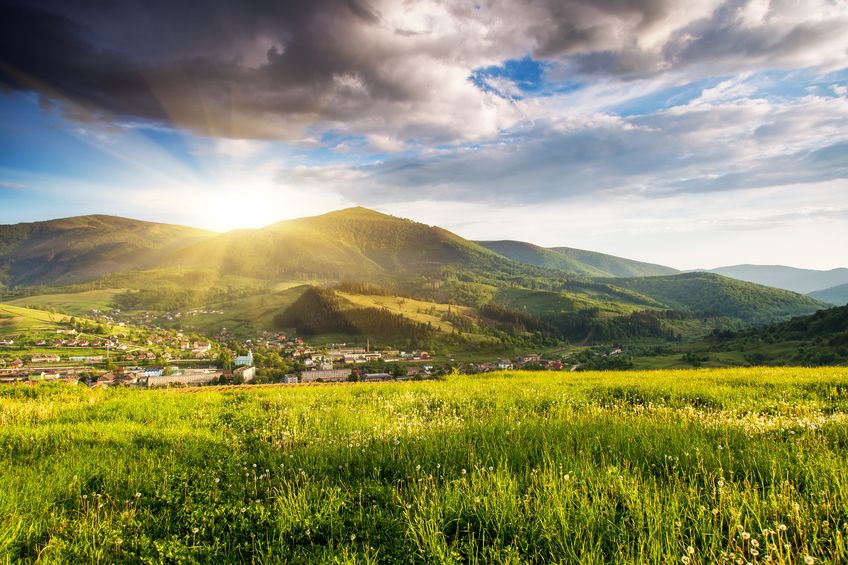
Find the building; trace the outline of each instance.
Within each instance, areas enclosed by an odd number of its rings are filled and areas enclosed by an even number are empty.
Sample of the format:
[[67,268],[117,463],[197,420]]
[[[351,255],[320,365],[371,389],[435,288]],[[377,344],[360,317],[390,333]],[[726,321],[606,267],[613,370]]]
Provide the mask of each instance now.
[[239,356],[235,358],[234,363],[235,367],[246,366],[253,366],[254,362],[252,350],[250,350],[246,356]]
[[223,372],[219,370],[211,369],[185,369],[185,370],[166,376],[160,374],[159,376],[153,376],[147,379],[147,387],[152,388],[178,385],[187,386],[197,386],[210,384],[218,382]]
[[256,374],[256,369],[253,365],[248,367],[241,367],[233,371],[234,376],[241,378],[242,382],[246,383],[250,382],[255,378]]
[[362,381],[367,382],[387,381],[393,378],[390,374],[383,372],[379,373],[365,373],[361,375]]
[[301,374],[300,382],[315,382],[319,381],[326,382],[336,382],[347,381],[350,376],[351,372],[349,369],[334,369],[332,370],[320,370],[306,371]]
[[32,357],[31,358],[31,363],[56,363],[60,361],[60,355],[37,355]]
[[504,359],[502,359],[498,361],[497,366],[498,370],[509,370],[513,369],[513,364],[510,360]]

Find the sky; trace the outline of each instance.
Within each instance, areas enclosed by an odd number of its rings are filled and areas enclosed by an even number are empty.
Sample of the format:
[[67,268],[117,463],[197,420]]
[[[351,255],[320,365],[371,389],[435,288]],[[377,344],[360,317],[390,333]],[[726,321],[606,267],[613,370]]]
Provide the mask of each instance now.
[[92,2],[85,0],[0,1],[0,224],[99,213],[220,230],[253,227],[357,205],[443,227],[470,239],[511,239],[594,250],[686,269],[748,263],[825,269],[848,266],[848,3],[843,0],[594,0],[412,1],[390,0],[164,0]]

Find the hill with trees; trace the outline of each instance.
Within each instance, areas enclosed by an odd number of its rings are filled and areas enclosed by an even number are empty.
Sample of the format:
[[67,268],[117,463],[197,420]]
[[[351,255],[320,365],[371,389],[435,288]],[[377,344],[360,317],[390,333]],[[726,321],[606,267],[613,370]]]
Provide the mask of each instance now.
[[546,248],[522,241],[503,240],[499,241],[481,241],[475,242],[492,251],[517,262],[558,270],[566,273],[599,277],[624,277],[669,275],[679,273],[676,269],[659,265],[632,260],[596,252],[566,247]]
[[695,272],[670,276],[608,279],[609,283],[647,295],[661,302],[671,309],[737,318],[748,323],[760,324],[795,315],[808,314],[827,306],[822,302],[810,297],[791,292],[737,280],[711,273]]
[[175,251],[211,237],[213,233],[184,226],[139,221],[110,216],[92,215],[40,222],[0,225],[0,282],[6,286],[74,283],[93,279],[109,273],[151,268],[161,264]]
[[843,305],[848,304],[848,283],[832,287],[822,290],[809,293],[810,297],[835,305]]

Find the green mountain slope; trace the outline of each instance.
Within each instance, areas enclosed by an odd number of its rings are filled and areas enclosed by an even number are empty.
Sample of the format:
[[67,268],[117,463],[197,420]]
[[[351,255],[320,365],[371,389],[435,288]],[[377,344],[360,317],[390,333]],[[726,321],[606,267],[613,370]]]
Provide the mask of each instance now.
[[213,267],[223,274],[233,274],[264,279],[279,279],[297,276],[338,280],[348,278],[359,278],[385,281],[405,276],[427,276],[448,265],[485,273],[521,273],[522,267],[478,245],[443,229],[383,214],[363,208],[352,208],[318,216],[287,221],[256,230],[239,230],[214,237],[176,253],[168,260],[175,265]]
[[828,305],[809,297],[784,290],[776,289],[704,272],[696,272],[670,276],[606,279],[608,283],[635,291],[656,299],[672,309],[738,318],[746,322],[757,324],[765,323],[792,316],[811,313]]
[[7,285],[64,284],[90,280],[107,273],[154,267],[175,251],[213,236],[210,232],[182,226],[139,221],[109,216],[93,215],[39,222],[0,226],[0,283]]
[[843,305],[848,304],[848,283],[840,285],[809,293],[808,296],[835,305]]
[[477,241],[476,243],[498,254],[517,262],[563,271],[568,273],[581,274],[592,276],[611,276],[611,273],[590,266],[556,251],[525,242],[509,240],[499,241]]
[[638,277],[672,275],[680,272],[670,267],[628,259],[601,253],[565,247],[550,248],[561,255],[578,261],[584,265],[589,266],[609,274],[614,277]]
[[848,284],[848,268],[840,268],[829,270],[822,270],[802,269],[778,265],[755,265],[746,264],[716,268],[708,271],[740,280],[806,294],[844,284]]
[[504,240],[500,241],[477,241],[478,244],[513,261],[561,271],[573,274],[601,277],[625,277],[670,275],[680,272],[672,268],[618,257],[601,253],[565,247],[546,248],[520,241]]

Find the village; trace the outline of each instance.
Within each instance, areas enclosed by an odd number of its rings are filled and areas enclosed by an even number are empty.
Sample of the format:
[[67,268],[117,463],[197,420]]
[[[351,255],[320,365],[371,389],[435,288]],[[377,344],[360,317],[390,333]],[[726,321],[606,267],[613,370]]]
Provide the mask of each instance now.
[[[140,343],[127,343],[125,334],[104,339],[83,338],[74,330],[57,330],[63,334],[59,337],[31,339],[6,337],[0,340],[0,383],[52,382],[82,383],[91,387],[105,388],[119,386],[146,388],[256,384],[303,384],[427,379],[453,372],[470,374],[519,369],[563,371],[577,368],[558,359],[546,359],[536,352],[484,362],[457,362],[453,358],[438,363],[429,351],[389,349],[373,350],[367,340],[365,347],[339,343],[312,346],[301,338],[266,331],[254,338],[239,342],[229,339],[225,330],[214,340],[191,338],[179,332],[153,332]],[[232,350],[239,354],[228,357]]]

